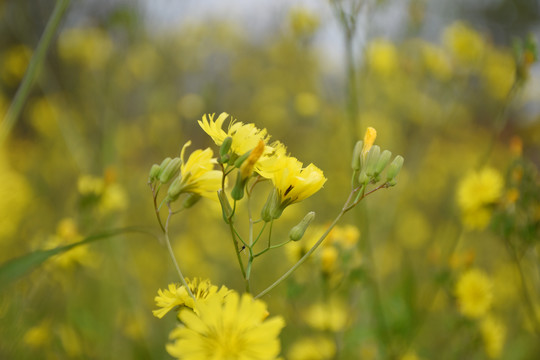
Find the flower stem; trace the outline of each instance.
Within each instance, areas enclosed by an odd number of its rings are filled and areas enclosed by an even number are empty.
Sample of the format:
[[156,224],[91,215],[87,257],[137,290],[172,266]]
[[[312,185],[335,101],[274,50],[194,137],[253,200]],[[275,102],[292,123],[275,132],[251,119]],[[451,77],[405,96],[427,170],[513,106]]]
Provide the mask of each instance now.
[[190,288],[187,283],[181,271],[173,251],[168,233],[169,223],[170,219],[172,215],[172,210],[169,205],[169,214],[166,221],[164,234],[167,247],[168,251],[177,271],[178,274],[180,278],[181,284],[185,287],[187,292],[192,299],[196,300],[196,299]]
[[0,145],[4,142],[7,136],[18,119],[36,77],[40,69],[52,39],[71,0],[57,0],[55,7],[32,57],[25,74],[20,84],[2,123],[0,123]]

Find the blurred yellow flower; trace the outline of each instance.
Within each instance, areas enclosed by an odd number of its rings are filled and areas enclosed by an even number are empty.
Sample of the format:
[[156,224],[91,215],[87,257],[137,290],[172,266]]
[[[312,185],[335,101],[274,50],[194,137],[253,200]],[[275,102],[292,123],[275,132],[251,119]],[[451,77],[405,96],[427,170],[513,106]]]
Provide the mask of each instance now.
[[335,332],[341,331],[347,326],[350,316],[350,312],[345,302],[336,297],[332,297],[328,301],[316,303],[308,308],[303,314],[304,321],[313,328],[324,331],[329,330]]
[[487,91],[497,100],[503,100],[509,93],[515,81],[516,73],[516,65],[513,56],[509,53],[496,50],[492,50],[487,53],[485,61],[482,68],[482,73],[485,79]]
[[333,246],[323,246],[321,250],[320,249],[321,269],[322,271],[327,274],[334,272],[336,265],[337,260],[339,256],[339,251]]
[[416,353],[416,352],[409,350],[407,353],[400,357],[400,360],[420,360],[420,359]]
[[0,73],[3,81],[7,84],[12,85],[17,85],[23,77],[25,73],[31,58],[33,52],[26,46],[21,44],[12,47],[3,55],[3,59]]
[[306,92],[302,92],[296,95],[294,105],[295,105],[295,109],[300,115],[305,116],[311,116],[316,115],[319,111],[320,105],[317,96],[312,93]]
[[58,50],[60,57],[68,61],[75,62],[92,70],[98,70],[103,68],[113,52],[114,46],[112,41],[107,33],[103,29],[88,27],[90,28],[75,28],[64,30],[60,35],[58,39]]
[[470,172],[462,179],[458,185],[457,196],[457,202],[462,212],[463,224],[472,229],[482,229],[488,224],[491,212],[488,206],[495,203],[501,198],[503,186],[503,179],[499,172],[491,168],[485,168],[477,172],[475,171]]
[[[159,309],[153,311],[153,315],[159,318],[161,318],[174,308],[185,306],[194,310],[195,305],[194,301],[188,293],[185,287],[179,284],[172,283],[168,285],[168,289],[163,290],[159,289],[158,294],[154,299]],[[230,291],[223,285],[219,290],[217,286],[211,284],[209,280],[202,280],[198,278],[194,278],[193,280],[185,279],[189,287],[196,299],[204,299],[211,295],[217,294],[219,296],[223,297]]]
[[279,333],[285,324],[281,317],[266,319],[268,315],[266,304],[260,300],[254,300],[250,294],[244,294],[240,297],[238,293],[232,292],[224,298],[215,294],[196,302],[195,308],[196,313],[188,309],[180,310],[179,318],[184,325],[177,328],[171,332],[170,337],[173,342],[166,345],[167,350],[170,355],[178,359],[187,360],[200,360],[204,359],[225,360],[237,359],[242,360],[275,360],[280,351]]
[[289,17],[290,25],[295,35],[311,36],[316,30],[319,26],[320,21],[319,17],[315,14],[304,8],[294,8],[290,10]]
[[40,324],[30,327],[25,333],[23,337],[23,342],[27,345],[34,348],[38,348],[43,347],[50,344],[51,340],[51,323],[47,320],[43,320]]
[[315,337],[307,337],[296,341],[288,352],[288,360],[328,360],[333,359],[336,353],[336,346],[334,341],[326,337],[319,336]]
[[394,73],[398,67],[398,53],[394,45],[389,40],[378,38],[380,39],[375,39],[368,44],[366,54],[368,66],[377,74],[383,76],[388,76]]
[[452,66],[450,60],[444,50],[434,45],[430,44],[426,42],[421,42],[421,51],[423,59],[425,66],[430,73],[434,75],[437,79],[445,81],[450,79],[452,75]]
[[491,281],[487,275],[482,271],[478,269],[471,269],[461,275],[457,282],[454,292],[456,296],[460,312],[465,316],[471,318],[479,318],[483,316],[487,313],[491,306],[493,298],[493,286]]
[[445,46],[458,61],[468,65],[478,65],[481,58],[483,56],[485,45],[484,41],[481,35],[469,26],[462,22],[456,22],[445,29],[443,36],[443,42]]
[[504,346],[506,335],[506,328],[502,322],[492,316],[488,316],[482,320],[480,324],[480,329],[482,337],[484,343],[485,351],[489,358],[495,359],[500,357]]

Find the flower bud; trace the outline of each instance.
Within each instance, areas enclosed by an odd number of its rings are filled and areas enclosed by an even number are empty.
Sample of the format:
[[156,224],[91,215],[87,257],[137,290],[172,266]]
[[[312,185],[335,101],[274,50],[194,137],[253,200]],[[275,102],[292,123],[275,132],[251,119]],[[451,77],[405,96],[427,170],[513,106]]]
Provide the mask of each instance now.
[[182,192],[183,188],[182,178],[181,177],[177,177],[171,184],[168,189],[168,193],[167,202],[171,202],[177,200],[179,196]]
[[250,150],[239,157],[235,160],[234,165],[236,168],[240,168],[244,161],[248,158],[251,153],[251,150]]
[[225,223],[230,224],[232,217],[234,213],[225,192],[221,189],[219,190],[218,191],[218,198],[220,202],[222,211],[222,215],[225,222]]
[[160,174],[161,170],[161,169],[160,165],[154,164],[153,164],[149,173],[149,182],[152,182],[158,178]]
[[181,159],[177,157],[169,161],[166,166],[161,168],[162,169],[159,177],[159,181],[164,184],[169,182],[176,174],[180,169],[181,163]]
[[389,150],[384,150],[381,154],[378,161],[375,166],[375,174],[377,175],[381,173],[388,164],[390,160],[392,154]]
[[192,207],[194,205],[201,199],[201,195],[194,193],[188,193],[182,204],[183,208],[187,209],[188,208]]
[[376,130],[372,127],[368,127],[366,130],[363,143],[363,147],[361,152],[363,160],[365,160],[367,154],[371,148],[376,138],[377,134]]
[[315,217],[315,212],[309,212],[302,220],[302,221],[291,229],[289,233],[289,238],[293,241],[299,241],[303,236],[306,230]]
[[397,155],[389,166],[387,171],[386,178],[387,182],[390,182],[396,178],[402,167],[404,162],[404,158],[400,155]]
[[232,144],[233,139],[229,136],[224,139],[221,145],[219,153],[221,158],[228,154]]
[[261,211],[261,219],[266,222],[271,222],[274,218],[272,214],[276,211],[273,211],[274,208],[279,207],[279,197],[276,189],[274,188],[270,193],[265,204],[264,205]]
[[361,166],[361,154],[363,146],[363,142],[364,141],[360,140],[356,142],[353,152],[351,166],[353,170],[359,170]]
[[370,177],[375,174],[375,168],[379,160],[380,156],[380,147],[376,145],[372,146],[367,155],[365,168],[366,174]]
[[369,181],[370,179],[367,175],[365,171],[366,170],[362,170],[359,175],[358,178],[358,183],[362,185],[366,185]]
[[231,192],[231,196],[234,200],[238,200],[237,201],[242,199],[244,195],[244,190],[247,180],[247,178],[243,179],[240,170],[237,174],[236,182],[234,187]]

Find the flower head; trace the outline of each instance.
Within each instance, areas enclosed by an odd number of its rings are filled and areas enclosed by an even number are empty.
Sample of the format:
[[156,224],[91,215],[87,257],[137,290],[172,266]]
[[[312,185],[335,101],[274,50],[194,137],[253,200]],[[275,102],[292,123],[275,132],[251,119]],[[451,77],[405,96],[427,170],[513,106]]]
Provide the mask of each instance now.
[[170,187],[169,193],[174,192],[176,195],[184,192],[194,193],[203,196],[212,198],[216,197],[217,190],[221,189],[221,182],[222,176],[221,172],[213,169],[216,161],[213,157],[213,151],[209,148],[202,150],[195,150],[185,162],[184,159],[185,150],[191,143],[189,140],[183,147],[181,153],[181,164],[179,177]]
[[268,314],[265,303],[259,300],[254,300],[250,294],[244,294],[240,297],[235,291],[224,297],[210,295],[205,299],[198,301],[195,306],[196,312],[186,309],[180,311],[179,318],[184,325],[172,331],[170,337],[173,342],[167,345],[167,350],[169,354],[178,359],[187,360],[212,359],[217,360],[267,360],[276,359],[280,350],[278,335],[284,325],[284,320],[280,317],[266,319]]
[[[181,285],[173,283],[168,285],[168,289],[163,290],[159,289],[158,294],[155,298],[155,302],[159,309],[153,311],[154,316],[161,318],[174,308],[184,306],[193,309],[195,305],[194,300],[189,295],[185,287]],[[191,291],[196,299],[204,299],[211,295],[217,294],[219,296],[224,297],[229,291],[226,287],[222,286],[219,290],[217,286],[211,284],[209,280],[202,280],[198,278],[194,278],[193,280],[185,279]]]
[[486,314],[492,303],[493,295],[492,286],[492,282],[484,272],[478,269],[471,269],[460,276],[455,288],[455,293],[457,297],[460,312],[467,317],[472,318],[478,318]]
[[480,329],[484,344],[485,351],[489,358],[495,359],[500,357],[504,345],[506,334],[506,329],[503,323],[496,319],[491,316],[489,316],[482,320],[480,325]]

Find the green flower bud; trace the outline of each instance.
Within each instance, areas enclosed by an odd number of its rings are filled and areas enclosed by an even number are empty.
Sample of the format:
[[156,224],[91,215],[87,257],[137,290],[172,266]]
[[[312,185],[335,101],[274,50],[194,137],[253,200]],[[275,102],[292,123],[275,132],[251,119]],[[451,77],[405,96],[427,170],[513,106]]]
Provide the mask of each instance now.
[[182,178],[181,177],[177,177],[171,184],[168,189],[168,193],[167,202],[172,202],[177,200],[179,196],[182,192],[183,188]]
[[373,145],[369,151],[367,155],[366,162],[365,170],[367,175],[370,177],[374,174],[375,174],[375,169],[380,157],[380,147],[376,145]]
[[234,163],[234,166],[238,168],[240,168],[243,162],[248,158],[251,153],[251,150],[238,157]]
[[293,241],[299,241],[303,236],[306,230],[315,217],[315,212],[309,212],[303,219],[302,221],[291,229],[289,233],[289,238]]
[[220,148],[220,156],[222,157],[229,153],[230,147],[231,149],[232,141],[233,141],[232,137],[228,136],[223,141]]
[[181,163],[181,159],[177,157],[169,161],[166,166],[161,168],[162,169],[159,177],[159,181],[164,184],[169,182],[178,172],[180,169]]
[[160,166],[161,170],[163,170],[169,163],[172,159],[170,157],[166,157],[168,158],[165,158],[159,166]]
[[378,161],[375,166],[375,174],[377,175],[381,173],[388,164],[390,161],[392,153],[388,150],[384,150],[381,154]]
[[363,142],[364,141],[360,140],[356,142],[353,152],[351,166],[353,170],[360,170],[361,166],[361,154],[363,146]]
[[362,170],[359,175],[358,178],[358,183],[361,184],[365,185],[369,182],[370,178],[367,175],[365,171],[366,170]]
[[149,173],[149,182],[153,182],[154,181],[159,177],[161,170],[161,169],[160,165],[154,164],[154,166],[153,164]]
[[188,208],[192,207],[194,205],[201,199],[201,195],[194,193],[188,193],[182,204],[183,208],[187,209]]
[[240,171],[238,171],[235,185],[231,192],[231,197],[237,201],[242,199],[244,195],[244,189],[248,178],[243,179],[241,175]]
[[276,189],[274,188],[269,194],[266,202],[263,207],[261,211],[261,219],[266,222],[271,222],[274,218],[272,214],[275,213],[274,208],[279,207],[279,197]]
[[397,155],[389,166],[387,171],[386,178],[387,182],[390,182],[396,178],[396,177],[399,173],[402,167],[404,162],[404,158],[400,155]]
[[228,225],[232,221],[233,211],[225,192],[221,189],[219,190],[218,191],[218,198],[220,202],[222,210],[222,215],[224,220]]

